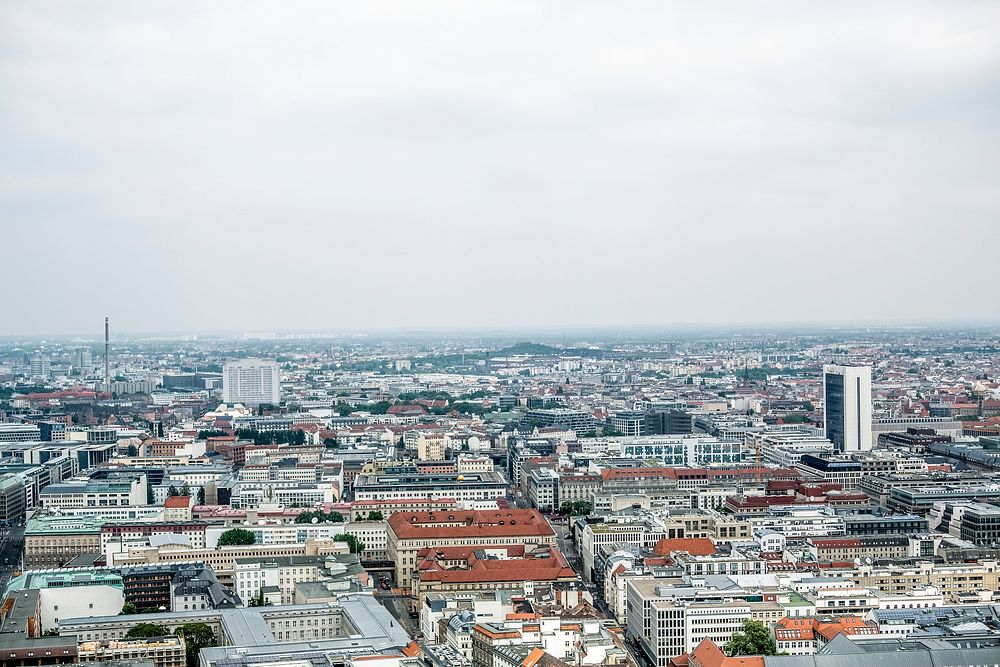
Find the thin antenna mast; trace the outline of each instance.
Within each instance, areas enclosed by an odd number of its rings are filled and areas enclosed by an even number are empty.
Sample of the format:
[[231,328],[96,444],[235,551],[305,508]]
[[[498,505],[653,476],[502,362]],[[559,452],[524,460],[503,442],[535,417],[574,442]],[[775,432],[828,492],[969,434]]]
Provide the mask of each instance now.
[[109,319],[106,315],[105,322],[105,378],[106,388],[109,392],[111,388],[110,365],[110,355],[109,332]]

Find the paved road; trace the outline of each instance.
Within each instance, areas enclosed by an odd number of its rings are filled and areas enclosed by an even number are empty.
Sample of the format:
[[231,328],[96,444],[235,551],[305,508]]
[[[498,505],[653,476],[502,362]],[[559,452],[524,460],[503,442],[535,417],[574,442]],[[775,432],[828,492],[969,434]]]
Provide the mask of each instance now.
[[526,500],[516,496],[508,496],[508,501],[514,508],[519,509],[530,509],[530,503]]
[[635,663],[641,667],[653,667],[651,662],[646,657],[644,653],[633,645],[631,641],[625,640],[623,644],[626,650],[632,658]]
[[411,637],[416,637],[419,631],[418,618],[411,618],[409,612],[412,600],[409,596],[397,594],[380,590],[376,594],[376,598],[394,617]]
[[0,590],[4,589],[13,572],[20,568],[23,545],[24,527],[16,526],[10,529],[4,528],[0,542]]
[[578,561],[576,546],[570,539],[570,532],[567,524],[563,523],[553,523],[553,528],[556,533],[558,547],[575,568]]

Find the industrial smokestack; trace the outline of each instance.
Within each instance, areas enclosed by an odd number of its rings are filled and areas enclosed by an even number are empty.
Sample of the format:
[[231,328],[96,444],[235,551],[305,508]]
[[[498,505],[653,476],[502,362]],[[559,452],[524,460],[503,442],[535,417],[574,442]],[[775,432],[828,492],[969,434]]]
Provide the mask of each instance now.
[[105,319],[105,378],[107,390],[110,390],[111,385],[110,370],[110,355],[109,332],[109,319],[107,316]]

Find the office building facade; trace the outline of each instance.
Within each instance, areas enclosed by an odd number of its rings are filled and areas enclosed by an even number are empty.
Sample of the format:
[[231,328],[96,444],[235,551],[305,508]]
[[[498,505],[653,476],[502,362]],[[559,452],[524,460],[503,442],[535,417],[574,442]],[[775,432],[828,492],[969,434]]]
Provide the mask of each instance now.
[[824,393],[824,425],[826,437],[833,443],[836,450],[843,452],[867,451],[872,449],[872,420],[871,367],[862,366],[856,367],[833,365],[825,365],[823,381]]
[[652,435],[688,434],[692,432],[693,422],[692,415],[682,410],[674,409],[652,410],[645,414],[645,435]]
[[277,405],[280,401],[280,370],[276,362],[257,359],[242,359],[225,363],[223,374],[223,401],[228,404],[239,403],[247,406],[256,407],[262,404],[270,404]]

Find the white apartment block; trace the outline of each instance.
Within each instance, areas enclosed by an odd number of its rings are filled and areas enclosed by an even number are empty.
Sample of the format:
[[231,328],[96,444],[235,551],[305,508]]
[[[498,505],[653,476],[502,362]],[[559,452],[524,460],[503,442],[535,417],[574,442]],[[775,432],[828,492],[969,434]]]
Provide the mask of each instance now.
[[786,538],[799,538],[829,536],[839,536],[845,534],[844,518],[826,510],[801,506],[792,506],[780,508],[772,508],[766,516],[751,516],[746,519],[751,523],[754,532],[773,531],[782,535]]
[[699,467],[709,465],[730,465],[741,462],[743,449],[742,444],[738,442],[725,442],[711,436],[671,436],[643,436],[624,441],[621,445],[622,455],[627,458],[652,459],[660,461],[667,466]]
[[[308,540],[327,540],[340,533],[354,535],[366,548],[362,554],[362,560],[386,560],[388,547],[387,524],[383,521],[355,521],[344,523],[269,524],[242,526],[255,535],[255,545],[291,545],[304,543]],[[219,536],[232,527],[210,525],[205,533],[206,546],[211,549],[218,545]]]
[[580,555],[583,565],[583,576],[585,581],[591,581],[593,577],[594,560],[601,547],[608,544],[634,545],[646,549],[650,549],[660,540],[668,536],[666,530],[661,526],[651,526],[645,521],[632,521],[631,522],[615,523],[611,522],[603,523],[587,524],[581,534],[579,547]]
[[321,558],[308,557],[286,557],[270,559],[239,559],[235,561],[233,575],[234,586],[237,594],[245,602],[257,599],[263,589],[271,587],[278,589],[280,596],[278,601],[264,597],[270,602],[283,605],[294,604],[295,584],[302,582],[313,582],[321,580],[325,565]]
[[752,609],[749,603],[741,601],[703,602],[674,599],[662,584],[651,577],[644,578],[638,577],[629,580],[626,584],[626,635],[628,641],[635,641],[644,655],[657,667],[667,667],[671,658],[693,651],[702,640],[707,638],[721,646],[731,639],[733,633],[740,629],[744,620],[751,618]]
[[899,593],[883,592],[876,590],[872,592],[877,596],[879,609],[924,609],[944,606],[945,602],[944,597],[940,591],[934,586],[915,587],[908,591]]
[[280,404],[280,371],[277,362],[257,359],[242,359],[228,362],[223,367],[223,401],[228,404],[238,403],[253,407],[263,404]]
[[47,486],[39,493],[39,501],[42,506],[48,508],[106,508],[147,505],[146,476],[142,474],[128,480],[72,480]]

